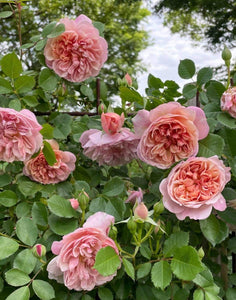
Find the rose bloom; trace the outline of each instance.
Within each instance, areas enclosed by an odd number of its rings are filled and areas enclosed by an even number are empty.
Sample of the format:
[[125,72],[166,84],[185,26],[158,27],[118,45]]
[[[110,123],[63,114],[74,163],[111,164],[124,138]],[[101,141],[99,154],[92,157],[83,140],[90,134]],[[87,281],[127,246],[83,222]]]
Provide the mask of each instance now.
[[162,181],[160,185],[160,191],[163,196],[163,203],[166,208],[173,213],[175,213],[178,219],[181,220],[188,216],[192,219],[206,219],[210,214],[213,207],[218,210],[222,211],[226,209],[226,202],[221,193],[227,183],[231,177],[229,167],[225,167],[223,163],[217,156],[214,156],[209,158],[199,157],[189,159],[180,163],[173,168],[167,178]]
[[92,160],[97,161],[101,165],[106,165],[115,166],[122,165],[128,163],[133,159],[137,157],[136,153],[137,151],[137,146],[139,142],[139,138],[127,128],[122,128],[119,133],[111,134],[107,134],[95,129],[91,129],[86,131],[81,135],[80,140],[82,146],[84,150],[83,153]]
[[111,224],[114,224],[114,217],[103,212],[98,212],[88,218],[83,227],[76,230],[75,231],[64,236],[60,242],[53,242],[52,247],[52,251],[56,256],[48,265],[47,270],[49,274],[49,278],[57,280],[59,283],[63,283],[69,290],[73,289],[77,291],[86,290],[90,291],[96,286],[98,286],[112,280],[115,275],[116,277],[116,272],[109,276],[102,276],[97,270],[93,268],[97,252],[102,248],[109,246],[115,250],[118,255],[119,253],[114,241],[108,237],[108,235]]
[[230,88],[224,92],[221,98],[221,108],[223,111],[227,111],[233,118],[236,118],[236,87],[231,87],[233,88]]
[[135,133],[141,137],[137,152],[139,158],[148,164],[161,169],[167,169],[174,163],[191,156],[195,156],[198,151],[198,141],[204,138],[208,135],[209,129],[205,115],[202,109],[192,106],[185,108],[175,101],[160,105],[149,112],[145,110],[139,111],[133,120],[135,131]]
[[76,158],[74,154],[70,152],[66,151],[60,151],[58,143],[54,140],[48,140],[55,154],[57,162],[52,166],[48,164],[41,149],[39,155],[34,158],[30,159],[24,163],[25,165],[23,171],[24,175],[28,176],[32,180],[39,182],[43,184],[49,184],[61,182],[66,180],[72,171],[74,171]]
[[114,134],[120,131],[124,123],[124,113],[121,114],[121,116],[115,113],[111,112],[109,113],[102,113],[101,118],[101,122],[103,130],[108,134]]
[[92,76],[96,76],[107,59],[107,43],[104,38],[99,36],[99,32],[93,25],[91,20],[84,15],[81,15],[74,20],[71,20],[67,18],[61,19],[60,23],[65,25],[65,32],[58,36],[57,37],[48,39],[44,52],[47,66],[52,69],[61,77],[73,82],[81,82]]
[[8,162],[19,161],[23,161],[29,158],[36,152],[39,150],[42,144],[42,135],[38,132],[43,128],[37,121],[36,117],[30,110],[24,109],[19,112],[13,109],[7,108],[0,108],[0,160]]

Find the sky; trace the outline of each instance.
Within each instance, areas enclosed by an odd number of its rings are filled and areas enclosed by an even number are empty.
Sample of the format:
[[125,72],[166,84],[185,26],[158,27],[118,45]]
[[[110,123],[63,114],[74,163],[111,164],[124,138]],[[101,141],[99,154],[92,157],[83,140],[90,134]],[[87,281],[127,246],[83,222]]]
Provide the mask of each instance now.
[[[178,74],[178,65],[181,60],[188,58],[194,61],[197,69],[204,67],[212,67],[222,65],[223,61],[221,58],[221,53],[213,53],[204,49],[204,47],[200,45],[198,46],[194,45],[191,39],[186,37],[182,37],[178,34],[171,34],[170,30],[162,25],[162,18],[152,15],[148,17],[147,22],[143,26],[145,30],[149,32],[150,38],[153,44],[140,53],[140,57],[147,68],[147,72],[137,76],[139,88],[138,91],[143,95],[145,95],[145,89],[147,86],[147,78],[149,73],[163,80],[175,80],[182,88],[184,84],[189,83],[189,80],[181,79]],[[233,57],[236,58],[236,49],[233,50]]]

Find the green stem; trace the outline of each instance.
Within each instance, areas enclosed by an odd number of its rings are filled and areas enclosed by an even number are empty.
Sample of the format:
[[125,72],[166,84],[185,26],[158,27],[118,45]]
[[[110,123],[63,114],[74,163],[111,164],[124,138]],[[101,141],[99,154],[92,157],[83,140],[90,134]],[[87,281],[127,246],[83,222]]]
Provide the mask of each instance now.
[[228,89],[230,85],[230,76],[231,78],[230,70],[230,66],[227,66],[227,75],[228,73],[227,82],[226,89]]
[[141,240],[140,243],[143,243],[145,240],[146,242],[146,240],[150,235],[154,229],[154,225],[151,225],[150,228],[146,234]]
[[19,244],[19,246],[27,248],[31,248],[29,246],[23,245],[22,245],[20,241],[9,236],[5,234],[0,232],[0,236],[2,236],[13,240]]

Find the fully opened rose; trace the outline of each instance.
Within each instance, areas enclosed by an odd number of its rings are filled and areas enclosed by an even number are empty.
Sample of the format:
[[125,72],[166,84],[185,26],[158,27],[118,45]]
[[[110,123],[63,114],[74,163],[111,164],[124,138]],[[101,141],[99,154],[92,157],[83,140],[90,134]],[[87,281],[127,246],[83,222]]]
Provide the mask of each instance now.
[[236,118],[236,87],[231,87],[233,88],[230,88],[224,92],[221,98],[221,108],[223,111],[227,111],[233,118]]
[[47,66],[52,69],[61,77],[73,82],[81,82],[92,76],[97,76],[100,70],[107,59],[107,43],[105,39],[99,36],[99,32],[93,25],[91,20],[84,15],[81,15],[74,20],[71,20],[67,18],[61,19],[60,23],[65,25],[65,32],[57,37],[48,39],[44,52]]
[[13,109],[7,108],[0,108],[0,160],[8,162],[19,161],[24,161],[30,158],[33,154],[39,150],[42,144],[42,136],[39,131],[41,130],[42,126],[38,122],[35,116],[30,110],[24,109],[19,112]]
[[156,108],[150,111],[144,110],[139,111],[133,120],[135,132],[141,139],[137,151],[138,157],[143,161],[150,165],[155,166],[161,169],[167,169],[174,163],[191,156],[195,156],[198,151],[198,141],[206,137],[209,131],[209,127],[203,110],[197,107],[185,107],[176,102],[168,102],[170,103],[160,105]]
[[161,182],[160,187],[160,191],[163,196],[163,203],[166,208],[173,213],[175,213],[178,219],[183,220],[188,216],[192,219],[205,219],[210,215],[213,206],[217,210],[222,211],[226,209],[226,201],[221,193],[228,181],[230,181],[231,176],[229,167],[225,167],[223,163],[217,156],[212,156],[214,157],[206,158],[202,157],[190,158],[186,161],[181,162],[172,169],[168,177]]
[[63,151],[59,150],[59,144],[54,140],[47,141],[50,143],[53,150],[55,154],[57,162],[52,166],[48,164],[42,150],[40,152],[35,158],[30,159],[24,163],[25,165],[23,171],[24,175],[28,176],[32,180],[39,182],[43,184],[51,184],[60,182],[66,180],[70,174],[70,173],[74,171],[76,158],[73,153],[67,151]]
[[53,242],[52,247],[52,251],[56,256],[48,265],[47,270],[49,274],[49,278],[57,280],[59,283],[63,283],[69,289],[73,289],[77,291],[86,290],[90,291],[96,286],[98,286],[112,280],[116,273],[109,276],[103,276],[95,269],[93,267],[95,263],[95,258],[98,251],[102,248],[109,246],[115,250],[118,255],[119,253],[114,241],[108,237],[109,230],[111,225],[114,224],[114,217],[102,212],[98,212],[88,218],[83,227],[76,230],[75,231],[64,236],[60,242]]

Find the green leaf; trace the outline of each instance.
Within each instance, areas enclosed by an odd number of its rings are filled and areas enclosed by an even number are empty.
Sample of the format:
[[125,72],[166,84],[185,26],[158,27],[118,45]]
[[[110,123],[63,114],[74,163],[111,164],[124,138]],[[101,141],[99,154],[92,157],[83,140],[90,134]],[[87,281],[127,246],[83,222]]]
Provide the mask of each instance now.
[[94,96],[92,88],[89,87],[85,85],[82,85],[80,89],[81,93],[89,98],[90,101],[93,101],[94,100]]
[[47,139],[53,139],[53,133],[54,129],[50,124],[46,123],[41,126],[43,127],[40,131],[40,132],[46,140]]
[[34,107],[38,105],[39,103],[37,100],[37,98],[35,96],[27,95],[22,98],[22,99],[26,105],[31,106],[29,107]]
[[95,260],[95,263],[93,267],[95,269],[103,276],[109,276],[115,273],[121,264],[120,259],[116,252],[112,247],[108,246],[103,248],[102,248],[97,252]]
[[54,138],[59,139],[66,139],[69,134],[70,134],[71,130],[72,119],[70,115],[66,114],[60,114],[62,115],[58,115],[53,121],[54,126],[55,126],[53,134]]
[[139,104],[139,105],[143,105],[144,104],[142,96],[136,91],[134,89],[122,86],[118,89],[120,90],[120,95],[123,104],[127,102],[131,102],[131,103],[135,102]]
[[35,81],[34,77],[25,75],[17,78],[14,83],[15,88],[18,93],[25,93],[31,91],[35,85]]
[[4,190],[6,191],[0,192],[0,204],[6,207],[10,207],[15,205],[16,204],[18,200],[17,196],[13,191],[9,190]]
[[35,293],[40,299],[45,300],[49,300],[55,298],[55,294],[54,289],[48,282],[41,280],[34,280],[32,284],[33,289]]
[[224,222],[225,220],[225,223],[228,223],[236,225],[236,211],[235,209],[231,207],[227,207],[227,209],[223,211],[219,211],[217,212],[220,217]]
[[43,153],[46,160],[49,165],[52,166],[57,162],[56,156],[54,150],[52,148],[51,144],[46,141],[43,141],[44,146],[43,149]]
[[222,112],[218,114],[217,119],[221,124],[231,129],[235,129],[236,127],[236,119],[231,117],[227,112]]
[[21,103],[19,99],[14,99],[10,101],[8,106],[10,106],[8,107],[16,110],[16,111],[20,111],[21,109]]
[[210,134],[204,139],[199,141],[199,147],[198,156],[201,157],[210,157],[216,155],[220,156],[222,155],[225,144],[224,140],[221,136],[214,134]]
[[198,71],[197,78],[197,84],[200,85],[204,84],[210,80],[212,78],[213,72],[212,68],[205,68],[207,67],[203,68]]
[[124,184],[123,180],[118,177],[115,177],[113,178],[105,184],[103,192],[103,194],[109,197],[114,197],[120,195],[124,190]]
[[193,280],[199,272],[201,272],[203,268],[197,252],[193,247],[189,246],[184,246],[180,248],[177,248],[175,251],[174,256],[171,262],[171,268],[173,272],[179,279],[186,280]]
[[2,71],[8,76],[13,79],[19,77],[19,76],[23,70],[21,62],[18,58],[16,54],[13,52],[6,55],[1,59],[1,63]]
[[161,88],[164,88],[164,84],[161,79],[160,79],[156,77],[151,74],[149,74],[148,77],[148,84],[149,88],[157,89],[157,90]]
[[36,45],[35,48],[36,51],[41,51],[44,47],[46,45],[47,39],[42,39],[44,40],[39,40]]
[[15,253],[18,249],[19,248],[19,244],[15,241],[9,238],[4,237],[0,236],[0,260],[4,259],[10,256]]
[[13,13],[12,11],[3,11],[1,12],[0,13],[0,18],[6,18],[10,17]]
[[70,218],[72,217],[76,217],[77,215],[76,211],[73,209],[70,203],[70,201],[63,198],[59,196],[55,195],[53,195],[48,201],[48,206],[51,212],[60,217]]
[[131,262],[124,258],[123,259],[123,266],[124,264],[125,271],[130,278],[134,281],[135,281],[135,273],[133,265]]
[[30,294],[29,287],[25,286],[23,287],[22,287],[16,290],[7,297],[6,300],[28,300],[30,298]]
[[205,300],[204,293],[205,292],[201,289],[197,289],[196,291],[195,289],[193,296],[193,300]]
[[0,77],[0,96],[1,94],[5,94],[12,93],[13,91],[13,89],[9,81],[5,80],[4,78]]
[[62,24],[59,24],[53,29],[51,33],[46,36],[49,38],[54,38],[62,34],[65,30],[65,25],[61,23]]
[[99,33],[99,35],[103,37],[104,36],[104,32],[105,26],[104,24],[100,22],[94,21],[93,24],[94,27],[98,29]]
[[42,187],[42,186],[28,179],[28,177],[24,176],[23,176],[19,178],[18,183],[18,188],[23,195],[27,197],[28,196],[34,196]]
[[172,277],[171,269],[169,263],[166,261],[162,260],[159,262],[155,263],[152,269],[151,276],[152,281],[154,285],[156,288],[160,288],[163,290],[170,284]]
[[[135,300],[160,300],[169,300],[170,298],[168,296],[165,298],[161,296],[162,297],[154,297],[154,293],[152,288],[147,284],[145,285],[138,285],[136,289],[136,296]],[[155,293],[157,290],[158,289],[155,289]],[[126,298],[121,298],[124,299],[128,299]]]
[[144,243],[143,243],[140,248],[140,252],[142,256],[148,259],[150,259],[152,255],[152,253],[148,245]]
[[194,278],[193,282],[199,286],[205,288],[203,287],[212,286],[214,283],[213,277],[209,269],[205,268],[207,269],[205,269]]
[[31,280],[29,276],[27,274],[20,270],[16,269],[9,269],[5,274],[6,281],[9,285],[16,286],[21,286],[26,284]]
[[142,278],[146,276],[150,273],[151,267],[151,263],[147,262],[148,263],[145,263],[139,266],[137,272],[137,280]]
[[69,219],[57,217],[57,216],[52,214],[52,215],[49,216],[48,222],[51,230],[55,233],[62,236],[67,234],[73,231],[78,227],[78,223],[77,219]]
[[219,102],[222,95],[225,90],[225,86],[221,83],[217,81],[212,80],[207,87],[207,97],[208,97],[210,101],[215,102]]
[[2,187],[6,186],[10,184],[12,180],[12,177],[8,174],[2,174],[4,175],[0,175],[0,187]]
[[19,48],[24,49],[28,49],[34,46],[34,43],[27,43],[25,44],[24,44]]
[[183,59],[185,60],[180,60],[180,62],[178,68],[178,73],[180,77],[184,79],[188,79],[192,78],[195,73],[196,69],[195,70],[195,65],[193,61],[189,59]]
[[23,202],[19,203],[16,207],[16,214],[17,218],[26,217],[24,216],[29,216],[30,214],[30,210],[31,206],[26,202]]
[[103,287],[102,287],[98,289],[98,295],[101,300],[113,300],[113,295],[110,289]]
[[183,89],[183,93],[182,91],[184,97],[188,99],[191,99],[195,97],[197,92],[197,88],[195,84],[188,84],[184,85]]
[[236,298],[236,288],[228,288],[226,292],[226,300],[235,300]]
[[52,71],[47,68],[45,68],[40,72],[39,77],[39,86],[46,91],[52,91],[56,88],[57,84],[57,79],[56,75]]
[[189,241],[189,233],[187,232],[180,231],[172,234],[170,236],[165,242],[164,245],[163,253],[165,257],[173,256],[175,252],[176,248],[181,248],[179,247],[187,246]]
[[16,233],[18,237],[21,241],[27,245],[32,246],[33,246],[36,240],[38,235],[38,231],[37,227],[33,221],[29,218],[25,217],[22,217],[21,219],[17,221],[16,226]]
[[37,225],[43,226],[47,226],[48,222],[48,212],[45,205],[41,203],[34,202],[33,206],[32,207],[32,217],[34,221]]
[[230,157],[235,157],[236,155],[236,130],[227,128],[228,127],[225,127],[221,129],[219,133],[224,139],[225,141],[225,153],[227,153],[227,156]]
[[105,208],[105,212],[109,214],[114,216],[117,222],[122,220],[124,215],[125,209],[125,204],[123,200],[121,199],[111,198],[106,204]]
[[44,38],[48,36],[55,28],[57,24],[57,23],[58,22],[54,21],[50,23],[45,26],[42,32],[42,37],[44,37]]
[[200,227],[203,234],[208,241],[214,246],[219,243],[220,243],[228,237],[229,231],[228,227],[227,226],[224,222],[214,216],[214,215],[210,215],[207,219],[203,220],[200,220]]
[[13,267],[18,269],[22,271],[27,274],[29,274],[34,270],[37,260],[37,258],[32,254],[32,250],[28,249],[26,249],[18,253],[14,260],[13,265]]

